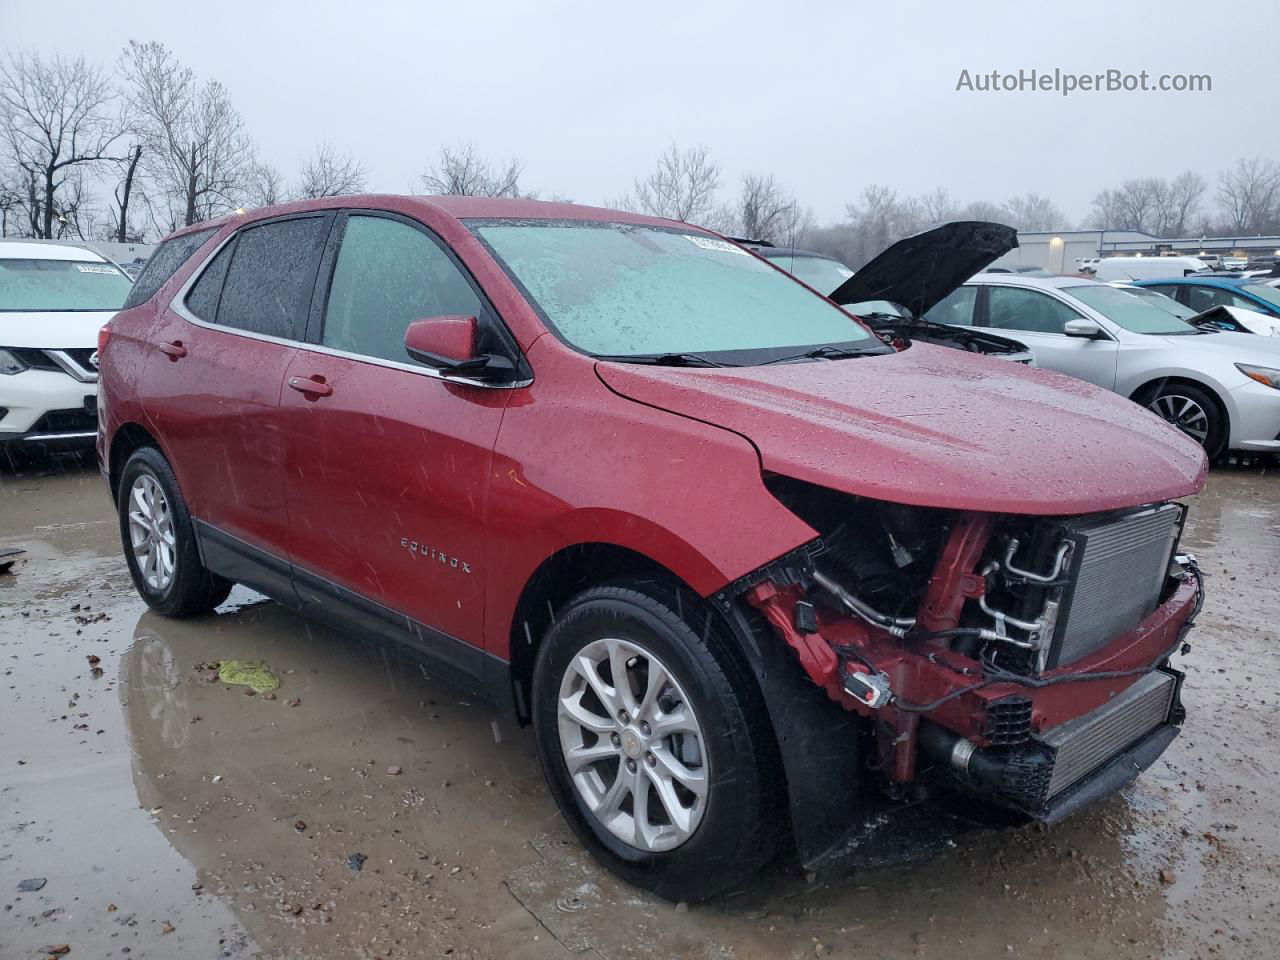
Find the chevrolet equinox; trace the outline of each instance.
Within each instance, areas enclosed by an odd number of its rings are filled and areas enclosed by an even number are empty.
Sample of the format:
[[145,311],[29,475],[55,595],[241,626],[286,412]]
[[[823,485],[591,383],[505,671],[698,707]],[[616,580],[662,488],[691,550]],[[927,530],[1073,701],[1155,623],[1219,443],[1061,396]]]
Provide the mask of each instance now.
[[[364,196],[298,202],[185,228],[165,240],[137,282],[150,295],[117,314],[100,333],[99,460],[118,508],[124,554],[140,596],[160,613],[178,618],[211,612],[238,582],[365,639],[395,642],[456,684],[487,694],[533,728],[549,786],[568,823],[591,852],[630,882],[672,898],[702,898],[740,882],[782,851],[814,870],[902,858],[966,823],[1056,821],[1134,780],[1178,734],[1182,675],[1169,665],[1202,602],[1197,564],[1178,550],[1186,497],[1203,487],[1207,462],[1197,444],[1128,399],[1060,375],[896,336],[886,343],[848,312],[742,247],[689,224],[576,205],[507,199]],[[1011,245],[1011,230],[992,223],[967,231],[965,269],[920,262],[910,313],[919,316]]]

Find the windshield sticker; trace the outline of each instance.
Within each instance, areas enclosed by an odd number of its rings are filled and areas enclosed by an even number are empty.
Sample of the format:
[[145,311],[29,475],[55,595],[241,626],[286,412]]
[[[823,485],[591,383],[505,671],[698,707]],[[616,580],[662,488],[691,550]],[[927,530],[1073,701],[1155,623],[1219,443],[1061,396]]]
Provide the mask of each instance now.
[[114,275],[118,272],[114,268],[106,265],[88,264],[84,264],[76,263],[76,269],[80,272],[94,274]]
[[692,235],[684,235],[689,241],[700,247],[705,249],[738,254],[749,256],[747,251],[726,241],[715,238]]

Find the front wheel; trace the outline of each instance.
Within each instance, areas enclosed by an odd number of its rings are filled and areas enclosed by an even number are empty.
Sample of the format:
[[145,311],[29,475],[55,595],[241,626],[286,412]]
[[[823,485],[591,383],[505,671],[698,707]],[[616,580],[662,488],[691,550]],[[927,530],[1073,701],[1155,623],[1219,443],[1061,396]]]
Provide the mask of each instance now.
[[533,683],[534,722],[542,763],[552,792],[573,830],[596,857],[630,883],[674,900],[699,900],[728,888],[754,873],[769,859],[782,828],[776,810],[775,753],[759,692],[724,640],[701,619],[698,630],[686,619],[707,612],[697,597],[650,587],[606,586],[585,591],[569,603],[548,632],[538,656]]
[[1221,456],[1225,451],[1227,440],[1227,432],[1225,420],[1212,396],[1204,389],[1190,384],[1169,383],[1160,387],[1147,398],[1145,406],[1188,436],[1200,443],[1211,461]]
[[208,612],[226,599],[232,586],[230,582],[208,571],[201,561],[191,518],[170,465],[161,453],[153,447],[142,447],[132,454],[123,468],[117,496],[121,537],[126,559],[135,587],[145,602],[160,613],[174,617],[184,617]]

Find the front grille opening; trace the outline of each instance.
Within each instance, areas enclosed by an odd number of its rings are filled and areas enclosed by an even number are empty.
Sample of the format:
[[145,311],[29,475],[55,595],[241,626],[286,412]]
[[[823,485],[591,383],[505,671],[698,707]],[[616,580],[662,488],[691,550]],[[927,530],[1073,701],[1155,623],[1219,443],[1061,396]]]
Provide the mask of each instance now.
[[97,427],[96,409],[92,412],[86,409],[67,409],[47,412],[33,424],[30,432],[41,434],[52,434],[96,431]]

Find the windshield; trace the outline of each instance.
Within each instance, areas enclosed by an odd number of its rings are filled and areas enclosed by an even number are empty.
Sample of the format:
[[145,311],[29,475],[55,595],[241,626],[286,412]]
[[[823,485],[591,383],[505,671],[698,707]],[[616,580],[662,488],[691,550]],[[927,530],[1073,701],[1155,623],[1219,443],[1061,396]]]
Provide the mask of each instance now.
[[114,266],[106,263],[41,259],[0,259],[0,312],[36,311],[114,311],[120,309],[131,287],[131,281]]
[[1119,289],[1128,294],[1139,297],[1157,307],[1179,318],[1184,320],[1197,315],[1196,311],[1174,299],[1157,291],[1140,287],[1124,287]]
[[1273,287],[1267,285],[1254,283],[1251,283],[1242,285],[1241,290],[1273,306],[1280,308],[1280,291]]
[[827,258],[804,255],[784,255],[765,258],[772,263],[785,270],[822,294],[829,295],[847,280],[854,275],[854,271],[838,261]]
[[[874,347],[881,342],[845,312],[733,244],[702,234],[632,224],[542,220],[538,221],[471,221],[471,227],[515,279],[559,336],[577,349],[595,355],[656,355],[716,352],[765,351],[830,344]],[[769,356],[732,357],[733,362],[765,361]]]
[[1126,290],[1100,284],[1084,284],[1060,288],[1065,292],[1093,309],[1128,331],[1141,334],[1173,335],[1194,334],[1199,332],[1196,328],[1172,315],[1168,310],[1153,305],[1147,300],[1133,295]]

